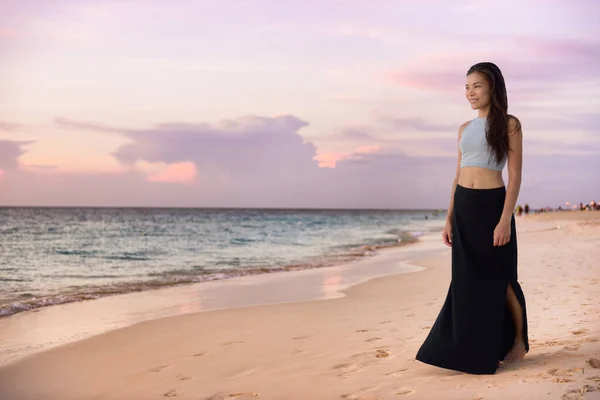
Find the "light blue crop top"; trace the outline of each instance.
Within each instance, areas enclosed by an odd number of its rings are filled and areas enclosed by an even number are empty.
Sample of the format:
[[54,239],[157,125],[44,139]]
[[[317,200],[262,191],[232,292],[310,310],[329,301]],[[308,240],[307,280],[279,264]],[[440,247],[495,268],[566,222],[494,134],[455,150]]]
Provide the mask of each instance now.
[[498,171],[502,171],[506,163],[506,158],[502,163],[497,163],[494,157],[491,157],[490,151],[487,145],[486,134],[486,119],[478,117],[470,122],[464,129],[459,144],[462,155],[460,163],[460,167],[479,167]]

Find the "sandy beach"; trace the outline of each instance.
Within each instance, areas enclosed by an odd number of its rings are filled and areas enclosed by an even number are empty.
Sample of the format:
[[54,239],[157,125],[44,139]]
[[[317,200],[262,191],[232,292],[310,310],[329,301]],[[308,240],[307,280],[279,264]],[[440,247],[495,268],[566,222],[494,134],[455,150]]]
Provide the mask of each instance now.
[[[517,219],[519,248],[519,279],[527,300],[531,350],[522,362],[502,366],[495,375],[474,376],[432,367],[414,360],[415,354],[437,316],[447,291],[450,278],[450,251],[439,240],[383,251],[365,262],[389,264],[396,260],[418,267],[407,273],[383,269],[379,276],[338,291],[339,275],[331,274],[333,291],[317,301],[286,299],[278,304],[237,307],[233,301],[218,309],[149,320],[115,330],[101,328],[96,335],[28,355],[0,368],[0,400],[164,399],[172,397],[203,400],[231,399],[360,400],[411,399],[435,400],[600,399],[600,354],[600,266],[600,212],[565,212],[526,216]],[[40,328],[25,324],[28,312],[1,322],[4,332],[17,327],[25,332]],[[64,317],[56,322],[68,325],[73,305],[49,307]],[[285,278],[299,275],[281,273],[289,288],[312,284],[306,280]]]

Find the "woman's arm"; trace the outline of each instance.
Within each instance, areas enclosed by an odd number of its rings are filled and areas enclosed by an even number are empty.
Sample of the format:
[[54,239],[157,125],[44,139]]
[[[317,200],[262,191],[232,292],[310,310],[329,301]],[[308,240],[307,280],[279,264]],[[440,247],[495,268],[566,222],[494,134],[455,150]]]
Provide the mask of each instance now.
[[452,223],[453,217],[454,199],[454,195],[455,191],[460,175],[460,167],[462,155],[460,148],[460,141],[464,128],[469,124],[467,122],[460,126],[458,133],[458,155],[456,171],[451,190],[450,199],[445,225],[442,235],[443,242],[448,246],[452,246]]
[[508,131],[509,142],[508,163],[508,180],[507,191],[503,211],[501,218],[501,222],[505,222],[510,223],[516,204],[520,190],[522,171],[522,131],[519,121],[514,117],[510,117]]
[[470,121],[467,121],[459,127],[458,134],[458,153],[456,169],[455,177],[452,184],[450,197],[450,201],[448,209],[446,221],[451,223],[453,214],[454,202],[454,195],[457,184],[460,176],[461,164],[462,153],[460,149],[460,141],[464,128],[468,125]]

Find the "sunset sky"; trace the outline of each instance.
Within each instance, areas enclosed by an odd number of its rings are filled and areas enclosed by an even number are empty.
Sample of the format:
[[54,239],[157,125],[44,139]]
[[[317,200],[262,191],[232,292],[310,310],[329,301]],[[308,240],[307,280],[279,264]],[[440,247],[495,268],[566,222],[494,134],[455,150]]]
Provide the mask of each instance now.
[[456,163],[458,126],[476,115],[464,98],[465,73],[472,63],[494,61],[504,73],[509,93],[509,112],[521,119],[524,137],[523,179],[519,203],[540,207],[600,200],[600,3],[596,0],[505,0],[501,1],[443,0],[174,0],[2,0],[0,10],[0,205],[394,208],[447,208]]

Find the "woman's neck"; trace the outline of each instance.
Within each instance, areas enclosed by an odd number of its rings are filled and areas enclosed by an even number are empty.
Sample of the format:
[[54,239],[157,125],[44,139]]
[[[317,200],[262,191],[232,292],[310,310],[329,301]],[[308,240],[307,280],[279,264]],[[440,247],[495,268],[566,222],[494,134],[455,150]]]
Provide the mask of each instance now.
[[480,108],[478,111],[478,117],[481,118],[486,118],[488,116],[489,112],[489,107],[485,107],[487,108]]

